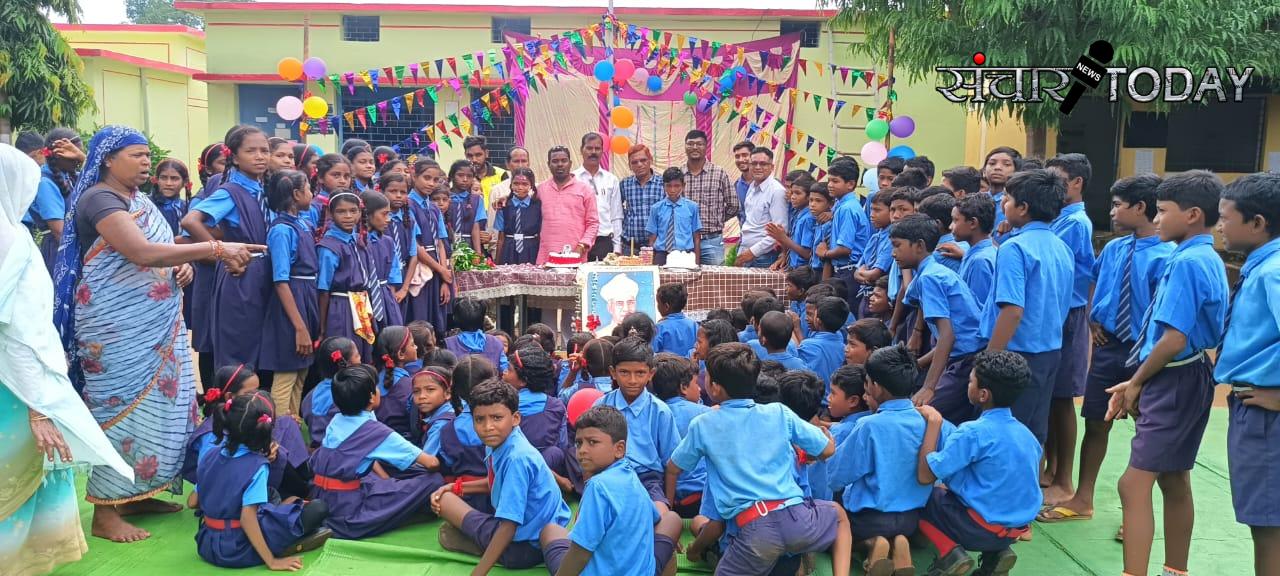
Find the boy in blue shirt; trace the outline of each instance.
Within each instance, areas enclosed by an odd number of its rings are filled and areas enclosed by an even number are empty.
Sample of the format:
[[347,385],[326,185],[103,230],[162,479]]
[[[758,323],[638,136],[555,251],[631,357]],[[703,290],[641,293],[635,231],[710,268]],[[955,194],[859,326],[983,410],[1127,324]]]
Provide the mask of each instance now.
[[1106,451],[1112,423],[1105,418],[1109,395],[1107,389],[1132,377],[1136,366],[1125,366],[1126,362],[1143,327],[1142,316],[1152,300],[1156,282],[1175,246],[1158,238],[1153,220],[1156,215],[1156,190],[1162,179],[1154,174],[1144,174],[1119,180],[1111,188],[1112,201],[1111,216],[1113,230],[1129,233],[1108,242],[1093,266],[1095,281],[1090,312],[1093,349],[1081,413],[1085,421],[1085,431],[1080,451],[1078,485],[1072,498],[1042,510],[1036,521],[1048,523],[1066,520],[1091,518],[1094,510],[1095,485]]
[[946,487],[934,486],[921,516],[919,531],[937,547],[938,557],[928,574],[967,574],[973,563],[968,550],[981,552],[981,564],[975,573],[987,576],[1007,576],[1017,561],[1010,547],[1028,528],[1041,504],[1039,469],[1042,452],[1039,441],[1012,414],[1010,409],[1031,383],[1030,367],[1022,355],[1007,351],[988,351],[978,354],[968,388],[969,399],[983,410],[978,420],[965,423],[946,435],[945,447],[938,448],[946,423],[940,413],[927,405],[919,408],[927,423],[917,462],[917,481],[928,487],[940,481]]
[[896,189],[885,189],[866,199],[869,206],[869,219],[873,232],[859,260],[853,278],[856,283],[855,307],[851,309],[860,319],[867,316],[866,301],[878,280],[886,274],[892,266],[892,247],[888,237],[888,231],[891,223],[890,212],[890,204]]
[[746,319],[747,324],[743,330],[738,333],[738,342],[746,343],[758,339],[758,335],[755,326],[751,321],[756,301],[765,297],[773,297],[772,293],[763,291],[763,289],[753,288],[744,293],[740,300],[740,308]]
[[[934,220],[939,229],[940,237],[938,241],[939,246],[946,244],[952,245],[962,251],[967,251],[969,247],[968,243],[962,240],[957,240],[951,231],[952,215],[956,202],[950,194],[944,193],[935,193],[926,197],[919,202],[917,209],[917,213],[923,214]],[[931,256],[934,261],[943,265],[954,272],[958,272],[962,263],[962,257],[957,257],[950,251],[935,250]],[[942,191],[942,187],[934,187],[929,190],[938,189]]]
[[615,344],[612,351],[613,363],[611,374],[618,387],[596,401],[596,405],[613,406],[626,416],[629,432],[626,455],[632,467],[654,502],[664,512],[670,509],[671,501],[665,495],[674,485],[663,487],[665,464],[670,458],[680,438],[671,409],[647,389],[653,375],[654,355],[651,346],[640,337],[627,337]]
[[[912,452],[917,452],[924,437],[925,420],[915,408],[910,396],[916,387],[917,369],[915,358],[903,345],[878,349],[872,353],[866,365],[865,393],[880,406],[877,412],[862,419],[839,445],[828,475],[831,489],[843,489],[843,506],[849,514],[854,541],[867,552],[868,573],[886,573],[911,570],[912,563],[908,538],[917,531],[920,510],[929,499],[931,487],[915,482],[917,464]],[[888,559],[892,542],[893,561]]]
[[1137,576],[1146,575],[1154,532],[1152,488],[1158,482],[1162,493],[1165,517],[1178,519],[1165,522],[1165,567],[1180,575],[1186,572],[1194,513],[1190,476],[1208,419],[1213,396],[1213,379],[1205,351],[1220,344],[1229,296],[1224,264],[1214,248],[1212,230],[1219,218],[1219,200],[1224,189],[1221,180],[1209,171],[1195,170],[1168,177],[1158,186],[1156,227],[1162,240],[1178,243],[1161,274],[1153,301],[1144,315],[1143,329],[1126,364],[1138,366],[1131,379],[1106,390],[1112,394],[1106,418],[1136,417],[1129,465],[1118,484],[1124,507],[1124,571]]
[[[468,400],[471,408],[475,430],[486,447],[487,478],[443,486],[431,496],[432,510],[445,521],[440,530],[440,544],[446,550],[482,556],[473,573],[486,574],[497,563],[512,569],[530,568],[543,561],[538,538],[547,524],[568,526],[570,511],[562,496],[552,472],[539,452],[527,440],[520,429],[519,398],[515,388],[497,378],[484,381],[471,390]],[[475,510],[462,499],[463,495],[489,493],[495,512],[491,515]]]
[[780,311],[769,311],[763,315],[759,323],[759,333],[758,348],[752,347],[762,361],[768,360],[777,361],[787,370],[808,370],[807,365],[796,355],[791,344],[791,337],[794,331],[794,323],[790,316]]
[[[855,287],[854,272],[871,235],[871,227],[866,214],[853,192],[858,182],[859,170],[856,161],[848,157],[841,157],[832,163],[828,170],[828,189],[836,204],[833,216],[830,241],[815,248],[816,255],[832,263],[832,276],[843,279],[848,287]],[[846,298],[847,306],[852,309],[855,305],[857,290],[848,288]]]
[[844,361],[844,340],[838,332],[844,325],[848,317],[848,307],[843,299],[832,296],[823,298],[817,304],[815,317],[812,326],[815,331],[813,335],[801,342],[797,349],[797,354],[809,370],[813,371],[829,388],[830,376]]
[[708,353],[709,393],[720,407],[692,421],[687,435],[673,454],[667,468],[667,495],[674,498],[675,480],[685,469],[691,469],[704,460],[708,470],[708,489],[712,493],[717,514],[737,526],[739,532],[730,539],[717,569],[729,574],[768,574],[783,554],[801,554],[831,550],[833,576],[846,576],[850,573],[851,545],[848,518],[836,502],[806,500],[793,475],[796,447],[823,461],[835,452],[835,444],[826,431],[803,421],[782,404],[758,405],[753,401],[760,363],[749,347],[738,342],[717,346]]
[[779,258],[769,269],[776,270],[807,268],[807,263],[811,260],[814,242],[815,220],[809,209],[809,188],[814,184],[814,180],[808,173],[801,171],[792,171],[800,173],[787,184],[788,222],[786,229],[772,222],[766,224],[766,232],[782,249]]
[[1229,314],[1240,320],[1233,325],[1228,317],[1215,373],[1216,381],[1232,385],[1233,393],[1228,399],[1231,415],[1228,432],[1228,454],[1234,507],[1237,521],[1250,526],[1254,542],[1255,566],[1258,574],[1280,573],[1280,508],[1274,494],[1265,489],[1266,478],[1274,477],[1280,469],[1274,423],[1280,408],[1280,388],[1275,386],[1275,376],[1280,370],[1280,326],[1277,322],[1277,304],[1280,300],[1280,173],[1260,173],[1243,177],[1227,186],[1221,202],[1221,229],[1227,248],[1247,255],[1229,307]]
[[684,315],[683,310],[687,304],[688,296],[687,289],[683,283],[674,282],[660,285],[656,292],[657,306],[662,318],[657,324],[656,331],[652,345],[655,353],[670,352],[685,357],[689,356],[696,342],[697,323]]
[[1046,168],[1062,177],[1066,184],[1066,201],[1059,215],[1051,224],[1051,229],[1071,250],[1073,261],[1072,287],[1069,311],[1063,328],[1061,360],[1054,384],[1050,409],[1050,431],[1046,445],[1046,474],[1053,479],[1045,491],[1046,504],[1058,504],[1074,495],[1072,480],[1077,430],[1074,397],[1083,396],[1090,359],[1090,333],[1088,325],[1088,310],[1095,260],[1092,223],[1085,211],[1083,196],[1092,172],[1088,158],[1083,153],[1058,154],[1046,163]]
[[[864,397],[865,392],[866,372],[862,364],[845,364],[833,373],[827,401],[830,415],[833,422],[828,428],[838,446],[852,431],[856,423],[861,419],[873,413]],[[851,325],[850,330],[855,329]],[[832,488],[838,492],[838,488]]]
[[[784,372],[776,377],[778,389],[778,401],[787,407],[800,419],[815,425],[820,425],[819,413],[826,398],[823,393],[823,383],[810,370]],[[796,469],[797,480],[806,498],[815,498],[821,500],[832,500],[832,492],[826,480],[828,462],[812,457],[802,450],[797,450]]]
[[583,413],[575,424],[575,440],[578,460],[588,478],[579,508],[577,519],[571,531],[556,523],[548,524],[541,533],[541,544],[549,574],[602,576],[618,574],[654,575],[675,573],[675,549],[682,527],[680,519],[672,512],[659,513],[656,507],[636,504],[647,499],[645,488],[640,483],[626,458],[628,429],[625,417],[616,409],[606,406],[595,406]]
[[994,288],[983,308],[980,337],[989,340],[987,350],[1010,350],[1023,356],[1031,368],[1032,380],[1012,407],[1012,414],[1027,426],[1042,443],[1046,437],[1049,406],[1059,363],[1062,343],[1062,326],[1069,308],[1072,282],[1072,257],[1069,249],[1050,229],[1049,224],[1059,214],[1065,195],[1065,184],[1055,173],[1042,169],[1016,173],[1008,182],[1004,196],[1004,213],[1013,230],[997,251]]
[[698,204],[684,197],[684,174],[681,168],[673,167],[664,171],[662,177],[667,197],[653,205],[646,229],[649,244],[654,248],[653,264],[659,266],[665,265],[668,252],[673,251],[691,251],[696,254],[700,254],[701,223]]
[[[697,381],[698,366],[688,359],[667,353],[660,353],[655,356],[655,365],[652,381],[653,393],[669,407],[674,418],[680,440],[686,435],[691,420],[711,409],[701,401],[701,389]],[[691,518],[697,514],[701,501],[701,495],[706,482],[706,473],[704,465],[686,472],[677,479],[676,498],[673,509],[681,518]]]
[[809,333],[809,326],[806,318],[805,307],[805,298],[807,290],[814,285],[814,275],[811,268],[804,266],[788,272],[785,277],[786,286],[785,295],[789,302],[788,310],[800,320],[799,331],[806,337]]
[[782,349],[794,354],[796,348],[789,338],[782,340],[775,340],[770,344],[771,348],[767,349],[763,342],[760,323],[765,315],[771,312],[785,313],[786,307],[781,301],[771,296],[766,296],[756,300],[749,315],[751,329],[756,337],[746,342],[762,360],[774,349]]
[[[814,247],[810,261],[810,266],[814,273],[814,281],[817,282],[832,276],[830,259],[819,253],[820,246],[824,255],[828,246],[832,245],[833,241],[832,229],[834,222],[832,212],[835,202],[830,192],[827,182],[817,182],[810,187],[809,202],[809,210],[815,220],[814,239]],[[821,219],[830,214],[828,219],[824,224]]]
[[996,248],[992,241],[991,236],[995,218],[995,205],[990,196],[985,194],[972,194],[960,200],[953,209],[951,230],[956,240],[968,243],[969,248],[961,251],[956,243],[941,245],[938,250],[953,257],[962,257],[959,273],[961,279],[973,294],[980,310],[988,299],[994,282],[994,273],[996,258]]
[[894,258],[904,270],[913,270],[914,279],[907,289],[903,301],[919,310],[916,330],[921,340],[931,337],[935,342],[934,347],[920,359],[920,366],[929,366],[922,386],[912,399],[919,405],[931,405],[941,413],[948,422],[958,424],[975,418],[974,408],[968,401],[966,390],[974,356],[987,344],[978,334],[980,312],[974,298],[957,274],[937,260],[935,250],[940,236],[936,221],[927,215],[911,215],[894,225],[890,235],[894,248]]

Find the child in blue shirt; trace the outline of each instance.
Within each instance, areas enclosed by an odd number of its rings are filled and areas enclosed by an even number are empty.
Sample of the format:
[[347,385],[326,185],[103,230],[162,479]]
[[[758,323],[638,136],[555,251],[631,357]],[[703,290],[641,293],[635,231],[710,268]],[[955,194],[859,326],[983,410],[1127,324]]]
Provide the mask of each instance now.
[[1011,350],[1023,356],[1031,367],[1032,381],[1012,407],[1013,415],[1022,422],[1043,442],[1047,434],[1048,412],[1061,353],[1062,329],[1070,304],[1072,277],[1072,258],[1070,250],[1050,229],[1049,224],[1059,214],[1065,195],[1065,184],[1055,173],[1045,170],[1018,172],[1009,180],[1004,199],[1004,213],[1014,230],[998,249],[994,289],[983,308],[980,337],[988,340],[988,350]]
[[867,317],[866,301],[878,280],[888,272],[892,265],[892,246],[887,236],[890,224],[890,203],[893,196],[892,189],[876,193],[867,199],[870,222],[873,232],[859,260],[853,278],[857,282],[855,300],[858,305],[851,310],[860,318]]
[[1105,417],[1110,395],[1105,390],[1132,377],[1137,366],[1125,366],[1142,327],[1143,314],[1152,300],[1155,284],[1175,246],[1158,238],[1153,220],[1156,215],[1156,190],[1162,179],[1152,173],[1118,180],[1111,188],[1113,230],[1128,234],[1110,241],[1104,248],[1094,266],[1095,281],[1090,314],[1093,349],[1081,413],[1086,423],[1080,454],[1079,483],[1072,498],[1042,510],[1036,521],[1048,523],[1078,518],[1091,518],[1094,511],[1095,484],[1103,461],[1112,424]]
[[758,338],[756,327],[752,320],[756,302],[761,298],[772,297],[776,297],[772,290],[761,288],[753,288],[746,291],[740,300],[740,308],[746,319],[747,324],[742,330],[738,332],[738,341],[744,343],[748,343]]
[[[842,278],[848,287],[855,287],[854,272],[871,235],[871,226],[856,196],[852,193],[858,183],[859,169],[856,161],[848,157],[841,157],[832,163],[828,170],[828,187],[836,202],[832,223],[830,242],[816,245],[815,252],[818,256],[831,262],[832,276]],[[848,288],[846,296],[847,306],[852,309],[855,305],[856,290]]]
[[753,349],[762,361],[770,360],[779,362],[786,370],[807,370],[808,367],[793,350],[791,339],[794,329],[794,323],[790,316],[780,311],[771,311],[764,314],[759,323],[759,331],[758,350],[753,345]]
[[[568,526],[570,511],[551,472],[541,455],[526,439],[519,427],[519,397],[515,388],[503,381],[491,378],[470,389],[469,401],[476,431],[488,449],[486,459],[488,477],[441,487],[431,497],[432,510],[444,520],[439,536],[441,546],[446,550],[481,556],[474,573],[485,574],[496,564],[513,569],[531,568],[544,561],[539,545],[539,536],[547,525]],[[489,493],[495,512],[491,515],[475,510],[462,499],[462,495]]]
[[577,519],[571,532],[558,523],[550,523],[542,530],[541,543],[548,572],[553,575],[560,573],[602,576],[618,574],[656,575],[675,572],[675,550],[683,525],[676,513],[636,504],[646,499],[646,492],[626,459],[628,432],[627,420],[617,409],[607,406],[594,406],[580,416],[575,427],[578,460],[589,477],[580,504]]
[[[761,333],[760,322],[765,315],[771,312],[785,313],[786,307],[781,301],[771,296],[766,296],[755,300],[750,315],[750,327],[755,337],[745,342],[758,354],[762,361],[769,352],[761,341]],[[796,348],[790,341],[789,334],[788,338],[778,340],[773,343],[774,348],[781,349],[794,353]]]
[[674,487],[674,477],[671,485],[664,486],[663,471],[680,438],[671,409],[647,389],[653,375],[654,357],[651,346],[639,337],[628,337],[618,342],[613,348],[612,376],[618,387],[596,401],[596,405],[611,406],[621,411],[627,418],[629,437],[627,445],[627,459],[652,499],[662,512],[669,510],[673,501],[667,496]]
[[936,246],[940,240],[936,220],[924,215],[912,215],[895,224],[890,235],[894,248],[894,258],[903,269],[914,271],[914,279],[907,289],[903,301],[919,310],[916,331],[922,340],[929,336],[935,343],[934,348],[922,356],[919,364],[929,366],[922,385],[913,398],[916,403],[933,405],[950,423],[957,424],[972,419],[975,415],[965,393],[974,355],[987,345],[978,334],[979,309],[972,295],[956,273],[937,259]]
[[1042,452],[1039,442],[1024,425],[1014,419],[1010,408],[1031,382],[1030,366],[1021,355],[1007,351],[989,351],[978,354],[968,389],[969,399],[983,410],[978,420],[965,423],[948,434],[944,446],[938,446],[946,423],[939,412],[928,406],[918,408],[927,422],[917,461],[917,481],[928,487],[940,482],[946,486],[934,486],[922,513],[919,530],[937,548],[938,557],[929,574],[967,574],[974,564],[968,550],[982,552],[978,574],[1007,575],[1017,561],[1010,547],[1021,535],[1026,533],[1042,502],[1039,484],[1039,468]]
[[812,326],[816,331],[812,336],[802,341],[797,349],[797,354],[809,369],[817,374],[829,389],[830,375],[843,364],[844,354],[844,342],[838,331],[844,326],[848,316],[848,307],[844,300],[833,296],[823,298],[817,303],[815,321]]
[[[710,395],[719,402],[719,408],[692,421],[687,435],[673,454],[667,469],[667,497],[674,497],[675,479],[684,471],[706,461],[709,487],[717,514],[740,529],[725,548],[717,569],[727,573],[766,574],[785,553],[800,554],[831,550],[833,575],[846,576],[850,573],[851,543],[848,519],[838,503],[805,499],[793,475],[796,447],[823,461],[834,453],[835,443],[823,429],[805,422],[781,404],[758,405],[753,401],[760,363],[749,347],[738,342],[716,346],[707,356]],[[753,434],[743,434],[741,430],[753,430]],[[754,524],[749,532],[741,529]]]
[[1280,404],[1274,375],[1280,370],[1280,331],[1275,320],[1280,291],[1280,174],[1261,173],[1243,177],[1227,186],[1221,202],[1221,231],[1229,250],[1245,253],[1247,257],[1233,294],[1230,314],[1241,320],[1233,325],[1227,318],[1222,345],[1214,375],[1218,382],[1232,384],[1233,393],[1228,400],[1231,415],[1228,432],[1228,451],[1233,500],[1237,521],[1250,526],[1254,542],[1255,562],[1259,574],[1270,574],[1280,571],[1274,552],[1280,544],[1280,515],[1275,497],[1262,488],[1266,479],[1277,473],[1276,440],[1271,432]]
[[892,342],[892,338],[885,324],[880,320],[873,318],[863,318],[844,328],[846,342],[845,351],[845,365],[865,365],[869,358],[871,353],[880,348],[889,346]]
[[[787,371],[777,376],[778,401],[791,410],[800,420],[816,425],[820,425],[819,415],[826,398],[823,393],[823,383],[810,370]],[[828,461],[822,461],[797,448],[796,471],[797,481],[806,497],[822,500],[832,500],[832,493],[826,481]]]
[[506,345],[498,338],[483,332],[486,307],[482,301],[471,298],[462,298],[455,303],[452,318],[454,324],[459,330],[459,334],[445,338],[445,347],[460,359],[470,355],[478,355],[483,357],[496,367],[500,373],[507,371],[508,361],[506,353]]
[[816,223],[809,209],[809,191],[815,180],[807,173],[801,172],[787,184],[787,197],[789,205],[787,228],[771,222],[766,224],[766,233],[777,242],[782,249],[778,260],[770,268],[774,270],[781,270],[805,268],[812,257],[813,239]]
[[995,213],[995,204],[989,195],[981,194],[972,194],[958,201],[953,209],[951,230],[957,242],[966,242],[970,248],[961,251],[957,243],[941,243],[938,250],[953,257],[958,256],[962,258],[959,273],[962,281],[972,292],[980,310],[988,299],[993,285],[996,256],[996,248],[990,236],[994,225]]
[[590,339],[578,352],[572,353],[566,362],[571,365],[569,371],[564,378],[558,395],[562,402],[568,403],[574,393],[583,388],[594,388],[605,394],[614,389],[611,373],[613,345],[610,341],[601,339]]
[[660,285],[656,292],[658,311],[662,318],[657,324],[656,331],[652,344],[655,353],[670,352],[686,358],[690,356],[696,342],[697,330],[697,323],[684,315],[683,310],[687,304],[688,294],[684,283],[673,282]]
[[[966,241],[957,240],[951,231],[952,215],[956,202],[950,194],[946,193],[944,188],[939,186],[930,188],[924,192],[935,191],[932,195],[926,196],[919,202],[917,212],[927,216],[936,222],[940,235],[938,245],[952,245],[961,251],[965,251],[970,247]],[[936,250],[930,255],[934,261],[943,265],[954,272],[958,272],[962,263],[962,257],[956,256],[949,251]]]
[[[1144,326],[1127,364],[1141,362],[1131,379],[1107,390],[1112,394],[1107,419],[1134,415],[1136,433],[1132,441],[1129,465],[1118,484],[1124,505],[1125,542],[1125,572],[1140,575],[1146,573],[1154,531],[1152,489],[1158,481],[1163,496],[1165,516],[1186,520],[1167,523],[1165,568],[1185,574],[1194,514],[1190,475],[1206,427],[1213,398],[1213,377],[1205,351],[1220,344],[1229,296],[1224,264],[1214,248],[1213,228],[1217,223],[1223,184],[1211,171],[1193,170],[1166,178],[1157,188],[1158,229],[1161,239],[1178,243],[1159,278],[1153,302],[1144,315]],[[1169,542],[1183,543],[1176,549]]]
[[698,204],[684,197],[684,174],[682,168],[672,167],[663,172],[662,178],[667,197],[653,205],[646,229],[649,245],[654,248],[653,264],[659,266],[665,265],[668,252],[673,251],[690,251],[696,254],[700,254],[701,223]]
[[[867,374],[862,364],[848,364],[839,368],[832,376],[831,388],[827,398],[830,416],[833,422],[828,429],[838,446],[853,430],[858,421],[872,413],[864,397]],[[836,493],[840,492],[840,487],[831,487]]]
[[835,204],[826,182],[817,182],[810,187],[809,200],[809,210],[815,221],[814,234],[813,238],[814,246],[809,264],[814,273],[815,282],[832,277],[830,260],[819,253],[819,247],[825,247],[831,245],[833,241],[832,229],[834,222],[832,215],[825,223],[821,221],[826,215],[830,215]]
[[[668,353],[660,353],[655,356],[655,366],[652,381],[653,393],[667,404],[674,418],[680,439],[686,436],[690,421],[711,409],[702,403],[697,378],[698,372],[696,364],[685,358]],[[700,506],[702,492],[706,482],[705,466],[700,465],[694,469],[685,472],[677,479],[676,498],[673,508],[679,516],[691,518],[696,515]]]
[[787,272],[785,279],[786,285],[785,296],[789,302],[788,307],[789,313],[799,320],[798,330],[806,337],[811,333],[806,316],[805,298],[807,290],[814,285],[814,275],[811,268],[804,266]]

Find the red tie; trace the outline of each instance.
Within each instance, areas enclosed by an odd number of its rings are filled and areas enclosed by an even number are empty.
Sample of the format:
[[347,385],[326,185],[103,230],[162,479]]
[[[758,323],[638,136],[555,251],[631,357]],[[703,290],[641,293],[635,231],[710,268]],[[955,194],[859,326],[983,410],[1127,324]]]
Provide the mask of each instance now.
[[487,477],[488,485],[491,492],[494,484],[495,473],[492,463],[492,456],[486,459],[487,473]]

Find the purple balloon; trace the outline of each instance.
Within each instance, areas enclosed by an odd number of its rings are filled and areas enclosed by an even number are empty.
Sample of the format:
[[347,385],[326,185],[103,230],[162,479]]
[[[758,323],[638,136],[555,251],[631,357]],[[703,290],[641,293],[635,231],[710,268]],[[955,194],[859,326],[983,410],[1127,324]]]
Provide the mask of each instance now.
[[327,69],[326,63],[323,59],[316,57],[310,57],[304,61],[303,66],[304,73],[308,79],[314,80],[325,76]]
[[701,113],[705,113],[709,111],[711,104],[708,98],[704,97],[699,100],[697,110]]
[[915,127],[914,120],[909,116],[897,116],[890,123],[890,132],[895,136],[899,138],[905,138],[914,133]]

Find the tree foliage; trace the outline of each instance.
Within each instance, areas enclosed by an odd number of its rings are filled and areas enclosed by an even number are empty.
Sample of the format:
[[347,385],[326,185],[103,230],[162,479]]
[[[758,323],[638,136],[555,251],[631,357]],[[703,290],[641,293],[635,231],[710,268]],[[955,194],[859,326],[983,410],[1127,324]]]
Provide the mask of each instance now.
[[71,23],[78,21],[80,10],[77,0],[0,0],[0,134],[12,129],[28,129],[44,131],[56,126],[74,126],[84,112],[93,110],[92,91],[82,78],[83,64],[61,34],[56,31],[44,13],[51,12],[65,15]]
[[[937,83],[936,66],[971,66],[973,53],[980,51],[986,55],[985,67],[1018,66],[1072,66],[1094,40],[1108,40],[1116,51],[1110,67],[1187,67],[1198,77],[1206,67],[1255,67],[1251,82],[1280,77],[1280,1],[1263,0],[819,0],[840,9],[832,25],[849,30],[859,26],[865,33],[864,42],[853,44],[850,49],[883,62],[887,61],[890,29],[895,35],[895,76]],[[979,110],[988,119],[1008,111],[1032,128],[1055,128],[1062,118],[1057,102],[1029,103],[990,100]]]
[[187,26],[192,28],[203,29],[203,21],[199,16],[174,8],[174,0],[126,0],[126,14],[130,22],[137,24],[178,24]]

